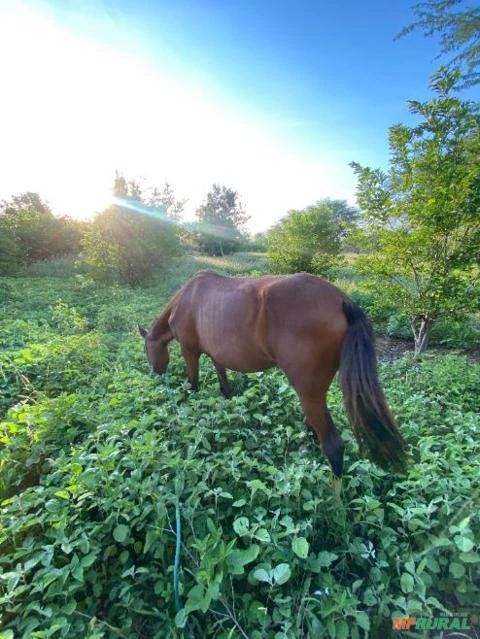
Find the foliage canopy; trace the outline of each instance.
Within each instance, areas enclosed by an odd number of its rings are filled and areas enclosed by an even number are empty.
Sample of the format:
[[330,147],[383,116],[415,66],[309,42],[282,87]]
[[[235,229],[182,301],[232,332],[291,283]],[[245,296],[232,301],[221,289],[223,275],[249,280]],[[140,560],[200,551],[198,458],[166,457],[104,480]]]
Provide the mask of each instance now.
[[0,272],[6,273],[13,272],[20,267],[26,266],[36,261],[47,260],[53,257],[78,253],[81,234],[83,226],[81,222],[75,221],[67,217],[56,217],[52,212],[48,204],[42,200],[37,193],[27,192],[12,197],[11,201],[3,201],[0,205]]
[[268,233],[268,254],[274,271],[279,273],[306,272],[322,275],[327,275],[330,269],[340,263],[341,237],[343,227],[339,221],[341,211],[349,211],[350,207],[344,202],[324,200],[301,210],[292,210]]
[[417,20],[404,28],[397,37],[401,37],[416,29],[422,29],[426,36],[440,35],[441,56],[452,56],[448,64],[450,69],[461,69],[461,81],[457,86],[461,88],[480,84],[480,73],[478,69],[480,61],[480,8],[476,6],[465,6],[464,0],[424,0],[412,6]]
[[474,294],[479,275],[478,264],[480,253],[480,174],[478,160],[480,153],[480,120],[478,104],[453,98],[451,94],[459,75],[443,68],[433,77],[432,86],[437,96],[428,102],[410,101],[410,111],[421,120],[414,126],[397,125],[390,128],[389,139],[391,155],[389,171],[385,172],[351,163],[358,179],[358,202],[365,215],[365,246],[370,253],[360,258],[359,265],[375,282],[379,288],[407,311],[410,316],[418,353],[427,347],[430,328],[435,320],[444,315],[461,316],[478,308],[478,296]]
[[82,240],[82,244],[86,263],[92,267],[95,276],[106,281],[115,281],[132,286],[143,284],[149,280],[156,269],[167,266],[170,261],[181,253],[177,226],[164,210],[152,207],[143,201],[140,189],[136,182],[127,183],[122,176],[116,175],[114,193],[118,202],[97,214]]
[[237,192],[222,185],[214,184],[196,213],[198,221],[190,227],[198,246],[202,252],[210,255],[221,256],[239,249],[246,236],[244,227],[249,218],[246,214]]

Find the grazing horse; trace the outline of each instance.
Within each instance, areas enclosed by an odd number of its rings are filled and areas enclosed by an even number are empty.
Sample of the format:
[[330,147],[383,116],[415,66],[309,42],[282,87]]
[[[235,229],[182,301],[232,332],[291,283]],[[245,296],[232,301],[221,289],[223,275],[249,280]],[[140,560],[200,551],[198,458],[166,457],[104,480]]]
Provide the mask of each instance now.
[[213,360],[223,394],[230,398],[232,393],[226,374],[226,368],[242,372],[262,371],[277,366],[284,372],[300,399],[308,426],[314,431],[335,475],[340,478],[343,468],[344,445],[334,425],[326,404],[327,392],[338,369],[346,409],[356,438],[375,463],[383,467],[403,468],[406,460],[406,445],[389,410],[377,376],[377,366],[372,329],[362,310],[335,286],[319,277],[304,273],[289,275],[269,275],[257,277],[226,277],[208,269],[196,273],[174,296],[148,332],[139,326],[149,361],[155,372],[161,374],[166,371],[169,360],[167,345],[174,338],[178,340],[186,363],[188,377],[194,390],[198,389],[199,357],[203,352]]

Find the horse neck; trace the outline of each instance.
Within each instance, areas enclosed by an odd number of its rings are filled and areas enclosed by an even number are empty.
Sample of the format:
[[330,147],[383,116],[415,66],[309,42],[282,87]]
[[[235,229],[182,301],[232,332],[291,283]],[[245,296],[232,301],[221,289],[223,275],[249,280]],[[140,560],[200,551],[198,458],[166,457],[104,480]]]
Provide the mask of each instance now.
[[150,331],[148,336],[151,341],[156,341],[162,338],[168,340],[172,339],[171,328],[170,330],[169,321],[172,311],[169,305],[159,317],[155,321]]

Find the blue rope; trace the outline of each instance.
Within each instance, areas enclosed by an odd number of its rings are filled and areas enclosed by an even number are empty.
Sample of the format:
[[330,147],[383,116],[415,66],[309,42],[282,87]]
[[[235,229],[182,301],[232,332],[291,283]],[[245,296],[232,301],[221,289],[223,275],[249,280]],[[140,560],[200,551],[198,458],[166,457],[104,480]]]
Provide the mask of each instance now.
[[178,613],[183,607],[179,591],[179,573],[180,567],[181,545],[181,529],[180,506],[178,498],[177,497],[176,506],[176,542],[173,577],[173,588],[176,608]]

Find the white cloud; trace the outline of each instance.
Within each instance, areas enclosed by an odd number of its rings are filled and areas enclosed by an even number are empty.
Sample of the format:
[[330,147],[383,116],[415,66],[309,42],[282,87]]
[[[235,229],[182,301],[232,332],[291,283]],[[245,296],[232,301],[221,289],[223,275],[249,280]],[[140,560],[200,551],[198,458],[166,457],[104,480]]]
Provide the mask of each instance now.
[[4,96],[0,104],[0,198],[25,190],[34,190],[50,201],[55,210],[81,216],[89,215],[108,201],[115,168],[129,177],[144,176],[152,185],[168,180],[180,196],[189,199],[188,211],[191,216],[213,182],[223,183],[239,191],[251,217],[251,230],[264,229],[291,208],[304,206],[321,197],[329,196],[351,199],[352,181],[347,168],[340,172],[326,162],[302,156],[301,150],[276,138],[261,122],[255,122],[216,99],[197,83],[191,83],[173,75],[172,70],[155,68],[147,59],[87,38],[60,25],[43,5],[7,2],[0,11],[0,58],[5,61],[0,70],[0,81]]

